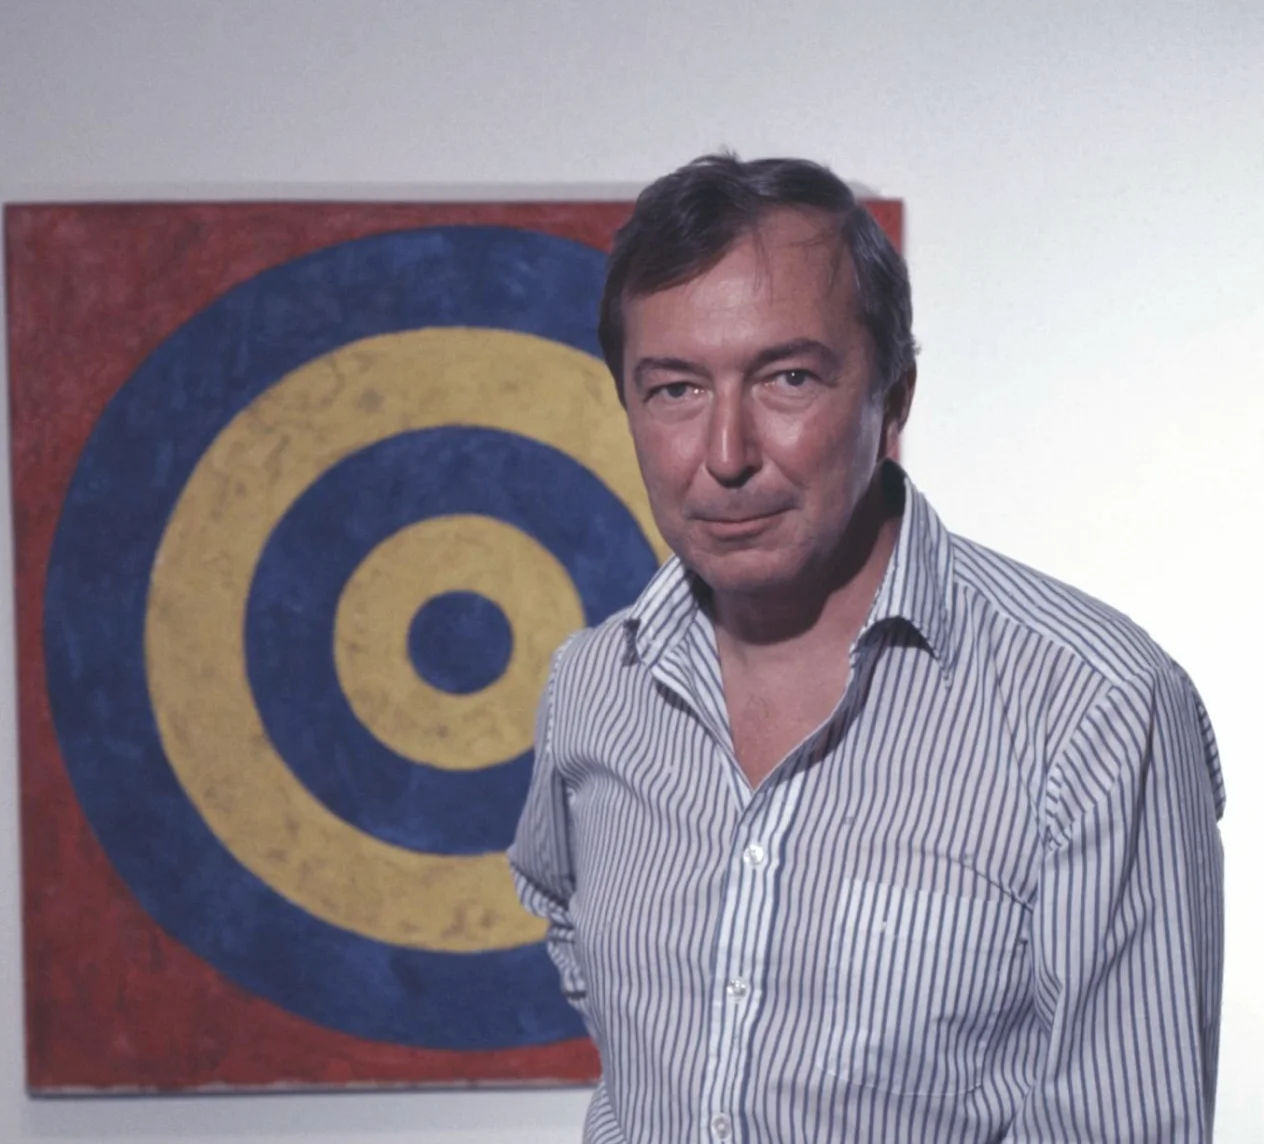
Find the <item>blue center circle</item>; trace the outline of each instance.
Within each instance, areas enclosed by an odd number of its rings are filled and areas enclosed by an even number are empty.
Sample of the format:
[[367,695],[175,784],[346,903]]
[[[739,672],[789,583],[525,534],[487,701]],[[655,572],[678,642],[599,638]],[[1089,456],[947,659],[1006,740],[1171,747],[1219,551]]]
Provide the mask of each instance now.
[[513,649],[513,633],[508,620],[499,606],[483,595],[467,591],[453,591],[431,598],[416,613],[409,628],[408,647],[410,658],[419,676],[436,689],[452,694],[467,695],[483,690],[497,680],[505,671]]

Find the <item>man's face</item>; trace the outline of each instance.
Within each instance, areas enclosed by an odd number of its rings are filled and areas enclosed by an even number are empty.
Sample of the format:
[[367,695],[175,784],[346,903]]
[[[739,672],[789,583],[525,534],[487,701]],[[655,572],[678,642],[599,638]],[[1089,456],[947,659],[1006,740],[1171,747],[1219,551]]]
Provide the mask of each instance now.
[[624,386],[630,427],[655,518],[666,541],[717,594],[776,593],[808,588],[849,559],[846,530],[882,459],[895,446],[903,387],[886,401],[876,390],[874,348],[857,315],[853,267],[832,223],[817,212],[783,209],[769,213],[754,232],[739,239],[714,267],[689,282],[625,302]]

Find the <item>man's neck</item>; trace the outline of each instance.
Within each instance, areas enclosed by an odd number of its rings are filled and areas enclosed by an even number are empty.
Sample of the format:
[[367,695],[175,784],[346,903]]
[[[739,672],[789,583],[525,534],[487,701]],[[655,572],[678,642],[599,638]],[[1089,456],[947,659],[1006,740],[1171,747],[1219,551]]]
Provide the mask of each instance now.
[[815,586],[798,584],[793,591],[755,597],[724,595],[712,598],[711,607],[735,758],[751,789],[757,787],[788,752],[828,718],[843,696],[851,675],[848,651],[867,618],[891,558],[899,532],[899,518],[886,511],[869,520],[861,547],[852,543],[845,550],[854,554],[850,566],[838,561],[834,577]]

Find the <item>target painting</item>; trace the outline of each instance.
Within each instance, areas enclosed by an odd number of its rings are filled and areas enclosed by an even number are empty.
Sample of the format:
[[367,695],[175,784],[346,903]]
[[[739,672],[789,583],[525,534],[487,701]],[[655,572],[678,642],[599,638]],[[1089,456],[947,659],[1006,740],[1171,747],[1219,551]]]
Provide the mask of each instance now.
[[[544,951],[544,925],[517,905],[505,856],[530,778],[533,718],[552,652],[568,633],[630,604],[664,556],[594,329],[607,248],[627,203],[539,204],[240,204],[16,206],[5,211],[19,651],[28,1085],[36,1093],[591,1081],[600,1065]],[[899,203],[871,207],[898,240]]]

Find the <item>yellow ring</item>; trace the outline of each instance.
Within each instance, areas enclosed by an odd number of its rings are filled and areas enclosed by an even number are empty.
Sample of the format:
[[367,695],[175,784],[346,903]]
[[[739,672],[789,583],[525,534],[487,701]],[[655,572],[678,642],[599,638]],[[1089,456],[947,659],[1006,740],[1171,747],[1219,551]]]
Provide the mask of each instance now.
[[[545,684],[551,654],[567,635],[584,624],[582,605],[564,567],[547,549],[517,528],[489,517],[453,515],[429,519],[401,530],[377,546],[359,566],[342,591],[335,619],[334,659],[344,695],[362,723],[398,755],[445,769],[460,771],[484,768],[516,757],[532,745],[535,706]],[[469,695],[453,695],[432,687],[418,676],[407,651],[407,622],[425,600],[454,590],[477,592],[499,605],[514,627],[513,652],[503,674],[487,688]]]
[[379,336],[349,344],[286,375],[231,421],[203,454],[174,509],[155,560],[146,622],[145,653],[152,708],[171,767],[206,824],[239,862],[296,905],[330,924],[391,944],[460,952],[508,948],[540,940],[545,926],[518,906],[503,853],[453,857],[419,853],[372,838],[332,814],[293,776],[268,739],[250,692],[244,664],[245,611],[254,567],[271,531],[300,494],[333,464],[378,440],[412,430],[453,424],[490,427],[534,438],[566,453],[603,480],[633,515],[661,558],[666,552],[651,519],[623,416],[607,373],[596,359],[559,343],[508,331],[441,328]]

